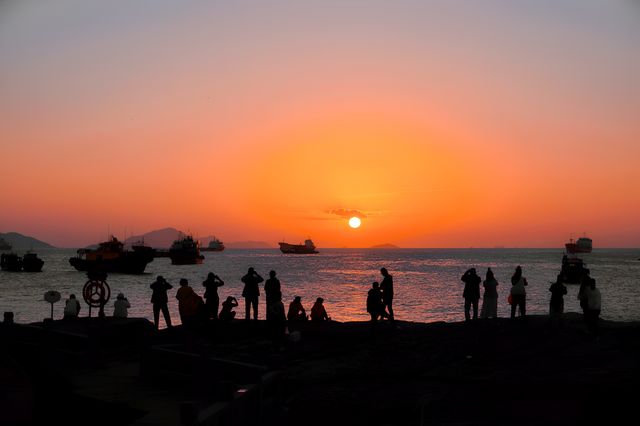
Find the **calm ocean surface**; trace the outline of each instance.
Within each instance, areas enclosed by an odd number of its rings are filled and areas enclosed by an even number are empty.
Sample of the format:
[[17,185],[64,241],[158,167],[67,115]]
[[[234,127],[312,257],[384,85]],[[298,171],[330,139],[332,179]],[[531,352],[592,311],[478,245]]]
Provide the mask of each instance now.
[[[283,255],[276,249],[266,250],[227,250],[223,252],[205,252],[206,261],[202,265],[172,266],[169,258],[159,258],[150,263],[144,275],[110,274],[107,280],[113,293],[106,309],[107,316],[112,314],[115,297],[119,292],[125,293],[131,303],[130,316],[152,318],[149,286],[157,275],[162,275],[175,287],[170,293],[170,309],[174,323],[179,323],[177,303],[174,297],[181,277],[187,278],[198,294],[203,295],[202,281],[211,270],[226,282],[218,291],[222,300],[231,295],[239,298],[238,317],[244,318],[244,301],[241,297],[242,285],[240,278],[251,265],[266,279],[270,269],[275,269],[282,284],[285,309],[296,294],[300,296],[308,312],[316,298],[322,296],[331,319],[342,321],[369,320],[365,305],[367,292],[372,282],[381,280],[379,269],[384,265],[394,277],[394,310],[397,319],[422,322],[443,321],[459,321],[464,320],[461,276],[468,267],[476,267],[483,279],[487,266],[492,268],[499,282],[499,316],[510,316],[507,298],[512,272],[520,264],[529,283],[527,290],[527,311],[532,314],[547,314],[550,295],[549,286],[559,272],[563,251],[559,249],[323,249],[318,255]],[[50,315],[50,305],[42,299],[47,290],[58,290],[64,298],[54,306],[54,318],[62,318],[65,299],[73,292],[80,298],[86,275],[73,269],[67,262],[76,250],[51,249],[37,253],[45,262],[42,273],[13,273],[0,271],[0,311],[14,311],[16,322],[25,323],[39,321]],[[601,249],[582,256],[603,295],[602,318],[621,321],[640,321],[640,249]],[[569,285],[565,303],[565,312],[581,312],[576,298],[578,286]],[[265,318],[264,293],[261,288],[260,318]],[[81,316],[88,315],[88,306],[82,302]]]

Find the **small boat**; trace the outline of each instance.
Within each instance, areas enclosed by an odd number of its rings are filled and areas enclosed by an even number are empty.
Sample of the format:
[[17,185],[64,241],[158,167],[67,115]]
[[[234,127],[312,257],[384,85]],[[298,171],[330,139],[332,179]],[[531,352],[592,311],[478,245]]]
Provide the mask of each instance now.
[[0,257],[0,268],[5,271],[16,272],[20,272],[22,269],[22,258],[15,253],[3,253]]
[[320,253],[316,249],[316,247],[311,239],[307,239],[303,244],[290,244],[283,242],[279,242],[280,249],[282,253],[289,254],[315,254]]
[[0,251],[9,251],[12,249],[12,245],[8,242],[2,238],[0,238]]
[[586,267],[584,261],[576,256],[568,256],[565,254],[562,259],[562,265],[560,274],[562,278],[562,282],[568,284],[580,284],[583,277],[589,274],[589,271]]
[[44,262],[42,259],[38,258],[37,254],[29,251],[23,256],[22,261],[23,271],[28,272],[41,272]]
[[567,243],[565,245],[566,251],[571,254],[580,253],[592,253],[592,239],[585,236],[580,238],[576,242],[572,239]]
[[149,247],[135,246],[130,250],[124,250],[124,244],[115,237],[111,236],[111,240],[100,243],[97,249],[79,249],[76,256],[69,259],[69,263],[79,271],[111,272],[130,274],[143,274],[147,264],[154,260],[153,251]]
[[207,247],[203,247],[199,250],[204,251],[223,251],[225,248],[224,243],[216,238],[215,236],[214,239],[210,241]]
[[200,254],[199,241],[194,240],[192,236],[185,236],[175,241],[174,242],[169,250],[169,256],[173,265],[179,265],[200,264],[203,262],[204,256]]

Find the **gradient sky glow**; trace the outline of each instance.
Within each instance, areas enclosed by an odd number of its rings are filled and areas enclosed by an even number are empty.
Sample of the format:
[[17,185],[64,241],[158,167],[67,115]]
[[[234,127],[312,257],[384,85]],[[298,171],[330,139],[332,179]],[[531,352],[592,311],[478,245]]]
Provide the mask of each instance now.
[[[224,241],[250,240],[298,242],[310,236],[318,247],[362,247],[389,242],[405,247],[560,247],[569,237],[589,233],[596,247],[639,247],[640,231],[640,3],[636,1],[419,1],[334,0],[312,1],[144,1],[0,1],[0,195],[0,232],[18,231],[60,246],[82,246],[104,240],[108,228],[119,236],[171,226],[202,236],[215,234]],[[362,212],[362,227],[351,230],[339,209]]]

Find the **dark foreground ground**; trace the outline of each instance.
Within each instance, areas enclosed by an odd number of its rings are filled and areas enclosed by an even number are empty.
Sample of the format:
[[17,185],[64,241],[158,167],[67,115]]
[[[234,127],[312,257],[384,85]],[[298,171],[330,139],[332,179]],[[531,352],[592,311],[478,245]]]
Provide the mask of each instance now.
[[355,425],[526,425],[621,424],[636,421],[640,380],[640,324],[601,322],[599,339],[587,333],[579,315],[568,315],[562,328],[549,328],[547,317],[530,317],[526,322],[503,319],[467,323],[399,323],[398,330],[381,323],[374,329],[367,323],[305,324],[294,338],[277,344],[266,337],[266,324],[240,322],[193,331],[178,328],[156,332],[146,320],[82,319],[77,321],[0,327],[0,424],[27,424],[154,425],[204,424]]

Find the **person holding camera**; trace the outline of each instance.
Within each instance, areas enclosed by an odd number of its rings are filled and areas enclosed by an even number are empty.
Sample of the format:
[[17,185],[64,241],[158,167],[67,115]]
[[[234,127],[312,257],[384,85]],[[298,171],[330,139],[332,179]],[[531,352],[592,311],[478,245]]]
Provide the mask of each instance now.
[[236,298],[232,296],[228,296],[226,300],[222,304],[222,308],[219,314],[220,321],[230,321],[235,318],[236,312],[232,310],[239,305]]
[[251,308],[253,306],[253,318],[256,322],[258,318],[259,285],[259,284],[265,280],[252,268],[254,267],[250,267],[247,274],[242,277],[241,280],[244,284],[242,295],[245,299],[245,319],[249,321]]
[[216,275],[210,271],[205,281],[202,283],[205,288],[204,296],[206,309],[207,313],[207,317],[215,320],[218,319],[218,312],[220,301],[218,293],[218,287],[224,286],[224,282]]

